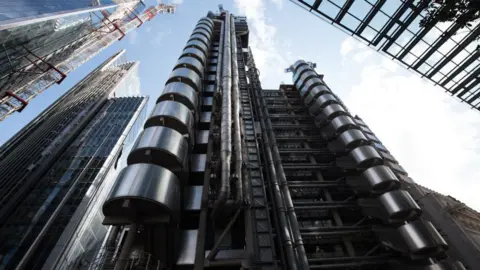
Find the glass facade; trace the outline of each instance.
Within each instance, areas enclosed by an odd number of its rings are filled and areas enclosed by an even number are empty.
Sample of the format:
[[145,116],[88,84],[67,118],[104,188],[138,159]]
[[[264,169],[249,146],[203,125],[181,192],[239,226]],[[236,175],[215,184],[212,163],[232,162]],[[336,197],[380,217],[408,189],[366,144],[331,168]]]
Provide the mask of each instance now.
[[[108,100],[97,114],[80,134],[49,169],[30,193],[22,201],[12,216],[4,222],[2,232],[9,234],[7,242],[2,243],[2,252],[4,256],[2,264],[5,269],[16,264],[33,242],[57,207],[61,207],[60,213],[56,216],[50,228],[38,246],[42,247],[34,254],[27,269],[36,269],[42,266],[61,234],[59,232],[63,231],[85,196],[91,197],[92,193],[89,189],[98,177],[102,178],[106,171],[114,162],[111,156],[112,151],[122,138],[130,121],[140,107],[145,105],[144,97],[132,97],[130,98],[117,98]],[[101,225],[102,217],[95,217],[90,225],[96,224],[94,228],[90,228],[91,235],[85,235],[80,240],[83,249],[90,249],[96,238],[105,235],[106,229]],[[74,190],[63,205],[60,204],[70,189]],[[105,196],[96,196],[95,200],[103,201]]]
[[7,0],[0,0],[0,22],[15,19],[28,18],[51,14],[57,14],[74,11],[78,11],[94,7],[99,7],[114,4],[114,0],[19,0],[15,1]]
[[[36,250],[30,260],[28,269],[33,269],[41,266],[49,255],[48,250],[53,248],[60,235],[59,231],[64,229],[85,196],[89,196],[89,188],[99,175],[103,175],[110,165],[104,168],[115,146],[128,136],[124,133],[132,127],[131,118],[141,115],[138,111],[146,102],[144,97],[124,98],[107,98],[111,93],[119,90],[117,96],[124,92],[124,85],[129,85],[132,90],[139,91],[139,82],[128,83],[128,79],[138,77],[137,63],[131,62],[118,65],[117,60],[121,58],[122,52],[113,56],[75,86],[65,95],[38,117],[0,150],[0,191],[3,196],[0,199],[0,269],[9,269],[20,261],[47,223],[53,222],[53,231],[46,230],[40,243],[41,251]],[[56,208],[58,213],[54,219],[50,220]]]
[[[59,238],[42,269],[80,269],[84,259],[92,258],[102,243],[106,234],[108,228],[101,224],[104,218],[102,211],[102,205],[109,193],[115,181],[118,174],[126,165],[127,153],[129,152],[138,134],[141,130],[146,117],[147,106],[145,106],[147,100],[144,98],[142,103],[138,108],[134,115],[130,119],[129,123],[111,151],[103,166],[104,173],[99,172],[90,187],[66,228]],[[128,101],[121,101],[133,105],[139,98],[128,98]],[[128,117],[129,114],[114,114],[118,117]]]
[[132,21],[137,21],[134,14],[138,14],[145,9],[145,5],[139,0],[24,0],[18,1],[0,0],[0,120],[15,111],[20,110],[26,105],[28,101],[53,84],[61,82],[67,74],[85,62],[101,50],[122,37],[129,29],[116,30]]
[[112,92],[112,95],[121,96],[131,96],[140,95],[140,86],[139,67],[138,63],[130,64],[132,63],[128,63],[124,65],[132,65],[129,69],[128,75],[125,76],[125,77],[119,84],[114,92]]

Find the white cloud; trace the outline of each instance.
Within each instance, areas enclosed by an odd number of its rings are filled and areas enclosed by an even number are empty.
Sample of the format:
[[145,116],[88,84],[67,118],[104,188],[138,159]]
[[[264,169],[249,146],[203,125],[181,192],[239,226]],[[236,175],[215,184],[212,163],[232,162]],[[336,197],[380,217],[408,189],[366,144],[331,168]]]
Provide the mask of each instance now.
[[[287,41],[283,43],[276,37],[276,27],[269,23],[265,15],[265,7],[266,1],[260,0],[235,0],[235,8],[239,11],[239,15],[247,16],[248,20],[250,34],[249,41],[249,45],[253,52],[257,68],[262,71],[260,77],[263,88],[278,88],[278,84],[279,78],[285,77],[284,69],[293,63],[294,59],[291,54],[286,56],[279,53],[278,43],[279,45],[288,49],[291,44]],[[280,0],[269,0],[279,8],[281,8],[283,2]]]
[[345,96],[344,101],[354,114],[358,114],[366,122],[414,180],[420,184],[441,193],[451,195],[475,209],[480,209],[480,202],[477,198],[477,192],[480,188],[480,165],[480,114],[445,93],[441,88],[421,79],[418,75],[398,69],[398,65],[391,60],[376,54],[364,59],[360,63],[356,63],[364,51],[360,49],[351,49],[348,54],[354,57],[344,56],[344,67],[349,74],[360,74],[359,83],[352,87],[351,91]]
[[340,52],[341,56],[345,56],[355,49],[356,46],[358,42],[352,37],[348,37],[341,43],[341,47]]
[[135,30],[131,31],[128,35],[128,39],[129,43],[133,45],[137,43],[136,42],[138,37],[138,33],[135,28]]

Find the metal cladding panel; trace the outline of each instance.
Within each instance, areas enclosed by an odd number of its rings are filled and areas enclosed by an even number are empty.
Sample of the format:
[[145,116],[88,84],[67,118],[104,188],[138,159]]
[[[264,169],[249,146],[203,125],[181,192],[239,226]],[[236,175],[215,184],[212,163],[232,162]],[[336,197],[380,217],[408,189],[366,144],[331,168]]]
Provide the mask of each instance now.
[[374,134],[368,127],[360,125],[360,127],[363,131],[367,133]]
[[369,145],[363,145],[365,146],[360,146],[352,150],[349,154],[356,166],[357,168],[364,169],[371,167],[374,165],[381,164],[383,161],[381,157],[377,151],[376,152],[375,148]]
[[207,162],[207,155],[205,154],[193,154],[192,156],[192,160],[191,171],[194,172],[203,172],[206,170]]
[[213,97],[204,97],[203,100],[203,105],[206,106],[212,106],[213,104]]
[[211,118],[212,114],[211,112],[202,112],[200,118],[200,122],[207,123],[211,122]]
[[128,165],[120,172],[109,196],[103,205],[103,213],[105,217],[116,218],[123,218],[136,220],[161,218],[167,216],[177,220],[180,213],[182,185],[179,179],[170,171],[163,167],[151,164],[141,164]]
[[182,56],[177,62],[175,66],[175,68],[184,67],[184,68],[188,68],[193,70],[200,76],[202,76],[204,70],[204,66],[203,65],[198,59],[191,56]]
[[205,30],[208,34],[209,32],[209,37],[211,37],[212,31],[212,29],[204,24],[197,24],[194,30],[192,31],[195,32],[197,31],[195,30],[201,29]]
[[206,85],[204,89],[204,92],[207,93],[213,94],[215,91],[215,85]]
[[174,172],[180,171],[184,168],[186,159],[188,154],[188,144],[186,138],[176,130],[166,127],[158,126],[154,126],[145,129],[141,132],[130,153],[127,160],[127,164],[148,163],[155,164],[166,168]]
[[409,255],[413,258],[428,258],[439,254],[445,251],[447,247],[447,245],[445,241],[430,222],[419,219],[414,221],[400,226],[396,228],[374,227],[374,230],[383,244],[386,246],[398,251]]
[[385,224],[398,224],[418,218],[421,213],[421,209],[407,191],[403,190],[394,190],[385,193],[375,198],[361,199],[357,200],[359,205],[366,216],[374,217],[381,220]]
[[187,56],[191,56],[196,58],[200,61],[201,61],[203,66],[205,66],[206,62],[206,53],[199,49],[194,47],[188,47],[183,50],[181,57]]
[[202,28],[197,28],[199,29],[195,29],[192,33],[192,35],[195,34],[200,34],[204,36],[205,36],[209,41],[211,37],[211,33],[208,31]]
[[316,77],[314,78],[312,78],[306,81],[302,89],[299,89],[301,99],[305,99],[305,97],[309,94],[311,89],[315,86],[320,85],[324,85],[324,83],[320,78]]
[[380,141],[375,135],[368,133],[364,132],[364,133],[369,140],[376,142],[380,142]]
[[310,106],[309,109],[310,114],[314,116],[318,115],[322,109],[331,104],[338,103],[339,103],[337,99],[334,95],[330,94],[319,95]]
[[[318,85],[314,86],[308,94],[309,95],[306,95],[304,100],[304,104],[308,106],[320,95],[324,94],[325,93],[331,93],[327,86],[323,85]],[[316,78],[313,78],[309,80],[312,80]]]
[[359,176],[355,177],[351,176],[347,177],[346,181],[348,185],[352,187],[357,193],[373,195],[381,194],[388,191],[400,188],[400,183],[398,179],[395,175],[390,168],[384,165],[379,165],[367,169]]
[[315,122],[318,126],[322,126],[327,123],[327,122],[332,120],[336,117],[343,114],[347,114],[347,113],[341,105],[337,104],[333,104],[326,106],[315,118]]
[[157,103],[166,100],[173,100],[181,103],[188,107],[191,110],[195,111],[197,108],[198,99],[198,95],[194,88],[187,84],[182,82],[171,82],[166,85],[161,96],[158,98]]
[[209,140],[210,131],[208,130],[198,130],[196,133],[196,144],[200,144],[207,145]]
[[390,154],[386,152],[382,151],[379,152],[384,159],[390,162],[396,163],[397,162],[395,158]]
[[313,70],[310,66],[306,65],[302,65],[296,70],[293,76],[293,83],[295,86],[297,82],[300,78],[303,73],[307,71],[313,71]]
[[[298,86],[297,89],[301,89],[303,88],[305,83],[308,79],[318,77],[318,75],[312,70],[311,70],[303,73],[300,77],[296,86]],[[304,83],[299,83],[302,82]]]
[[175,130],[184,135],[193,136],[193,129],[194,117],[189,108],[181,103],[174,101],[161,101],[163,102],[157,103],[152,113],[145,123],[144,127],[145,129],[154,126],[163,126],[171,128]]
[[353,119],[356,120],[354,121],[361,125],[367,126],[363,120],[357,118]]
[[207,22],[205,21],[199,21],[195,27],[197,28],[197,27],[202,25],[207,27],[211,30],[213,30],[212,26]]
[[207,80],[213,82],[215,82],[216,78],[216,75],[212,74],[210,75],[208,75],[206,79]]
[[199,21],[199,23],[202,22],[204,22],[208,24],[213,28],[214,24],[213,20],[209,19],[211,18],[206,17],[202,17]]
[[201,34],[193,34],[191,35],[189,40],[198,40],[203,42],[201,43],[204,43],[207,47],[210,43],[210,42],[208,38]]
[[297,60],[292,66],[294,70],[295,73],[296,71],[299,67],[303,65],[307,65],[308,66],[307,62],[306,62],[303,60]]
[[[360,130],[356,129],[348,129],[343,132],[339,135],[338,140],[341,144],[345,151],[349,151],[358,146],[366,142],[368,142],[368,140]],[[339,125],[335,124],[335,128],[336,126],[343,127],[352,127],[351,123],[347,123],[346,119],[342,119],[345,117],[349,120],[351,120],[352,119],[347,116],[339,116],[339,117],[335,118],[331,123],[336,122],[337,118],[343,118],[339,119],[341,124]],[[334,127],[331,128],[334,129]]]
[[204,20],[199,20],[197,24],[197,26],[201,25],[205,25],[206,26],[212,30],[213,30],[213,24],[208,21]]
[[184,209],[187,211],[200,211],[201,207],[201,202],[203,190],[203,186],[186,186],[185,188],[185,192],[184,199],[185,197]]
[[198,230],[184,230],[179,233],[179,248],[178,257],[175,263],[179,266],[184,266],[193,267],[195,261],[196,249],[198,238]]
[[197,39],[191,39],[187,42],[186,47],[194,47],[199,49],[202,50],[205,55],[207,55],[209,51],[209,47],[204,42]]
[[407,174],[405,170],[404,171],[403,167],[398,164],[390,162],[387,160],[386,162],[385,160],[385,165],[389,166],[393,171],[399,174],[407,175],[405,174]]
[[166,84],[167,85],[172,82],[183,82],[191,86],[196,92],[200,91],[202,86],[202,82],[200,76],[194,71],[188,68],[178,68],[172,71]]

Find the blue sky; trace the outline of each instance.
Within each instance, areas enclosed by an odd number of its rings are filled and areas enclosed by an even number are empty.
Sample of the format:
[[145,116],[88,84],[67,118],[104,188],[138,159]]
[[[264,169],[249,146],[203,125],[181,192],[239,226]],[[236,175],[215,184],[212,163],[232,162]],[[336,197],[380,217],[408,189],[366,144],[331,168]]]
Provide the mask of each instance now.
[[[67,90],[113,53],[125,48],[129,59],[140,61],[141,93],[150,96],[149,111],[161,92],[167,78],[197,21],[210,10],[216,10],[219,2],[236,15],[247,15],[250,29],[250,42],[257,66],[260,70],[263,89],[276,88],[282,82],[291,84],[291,74],[286,74],[282,71],[299,58],[317,63],[317,72],[324,74],[326,82],[342,99],[353,114],[359,114],[416,182],[445,194],[449,194],[475,208],[480,210],[480,200],[476,198],[480,185],[480,114],[447,95],[440,89],[423,80],[327,23],[286,0],[236,0],[232,1],[194,0],[175,0],[182,2],[175,15],[159,15],[104,51],[69,75],[62,84],[51,88],[33,100],[23,112],[14,114],[1,123],[0,143],[4,142]],[[156,0],[148,0],[146,4],[153,4]]]

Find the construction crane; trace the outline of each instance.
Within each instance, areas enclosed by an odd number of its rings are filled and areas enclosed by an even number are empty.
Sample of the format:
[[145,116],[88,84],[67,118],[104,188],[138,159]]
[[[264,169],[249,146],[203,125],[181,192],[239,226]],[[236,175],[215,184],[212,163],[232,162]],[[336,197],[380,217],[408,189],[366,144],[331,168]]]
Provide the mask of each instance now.
[[4,61],[3,66],[7,66],[6,72],[0,73],[0,122],[15,112],[21,112],[33,98],[54,84],[60,84],[69,73],[93,57],[116,41],[121,39],[129,32],[141,26],[144,22],[149,21],[158,14],[175,14],[177,5],[160,3],[158,5],[147,8],[142,14],[136,11],[134,5],[125,4],[121,5],[112,13],[105,10],[90,12],[90,18],[97,18],[100,23],[93,25],[93,30],[89,33],[80,37],[57,49],[46,54],[39,54],[37,47],[17,46],[10,44],[3,44]]

